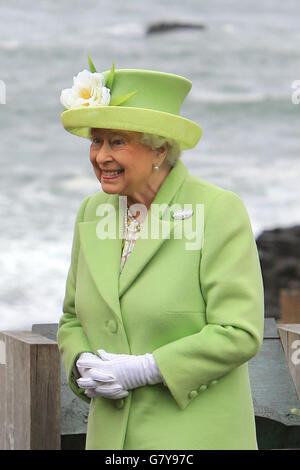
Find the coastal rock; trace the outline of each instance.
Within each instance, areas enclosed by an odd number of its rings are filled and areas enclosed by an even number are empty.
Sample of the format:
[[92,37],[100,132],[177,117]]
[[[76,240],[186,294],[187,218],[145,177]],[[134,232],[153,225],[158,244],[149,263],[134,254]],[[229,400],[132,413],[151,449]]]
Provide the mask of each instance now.
[[202,30],[206,28],[206,26],[202,24],[185,23],[177,22],[160,22],[158,23],[154,23],[151,25],[149,25],[146,31],[146,34],[150,34],[157,33],[166,32],[177,29],[200,29]]
[[272,230],[265,230],[257,237],[256,241],[260,259],[265,292],[265,316],[280,319],[280,306],[279,297],[281,289],[287,289],[300,288],[300,226],[293,226],[286,228],[276,228]]

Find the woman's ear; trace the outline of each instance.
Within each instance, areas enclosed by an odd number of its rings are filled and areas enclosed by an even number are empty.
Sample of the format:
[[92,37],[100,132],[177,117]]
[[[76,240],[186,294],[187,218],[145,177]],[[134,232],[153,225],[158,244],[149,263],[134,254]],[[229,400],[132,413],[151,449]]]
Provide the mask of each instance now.
[[157,157],[159,157],[160,161],[162,162],[166,156],[168,152],[169,146],[167,142],[165,142],[162,146],[156,149]]

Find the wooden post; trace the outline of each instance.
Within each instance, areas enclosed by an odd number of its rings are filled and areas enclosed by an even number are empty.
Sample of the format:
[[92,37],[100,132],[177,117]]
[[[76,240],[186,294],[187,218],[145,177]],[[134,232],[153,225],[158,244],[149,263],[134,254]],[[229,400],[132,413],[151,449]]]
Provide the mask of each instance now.
[[0,337],[0,449],[9,450],[50,450],[60,449],[60,397],[61,393],[60,386],[60,356],[56,342],[29,331],[1,331]]
[[299,399],[300,401],[300,323],[296,324],[277,324],[278,329],[281,341],[285,354],[286,358],[291,374],[297,393]]
[[277,321],[280,323],[300,323],[300,287],[296,288],[280,289],[279,297],[280,307],[280,319]]

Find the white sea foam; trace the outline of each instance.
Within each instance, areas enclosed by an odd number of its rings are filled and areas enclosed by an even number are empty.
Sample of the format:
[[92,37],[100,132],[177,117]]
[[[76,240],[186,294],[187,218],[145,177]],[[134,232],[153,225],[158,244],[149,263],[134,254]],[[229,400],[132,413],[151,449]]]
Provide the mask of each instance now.
[[215,103],[219,104],[226,103],[258,103],[270,100],[276,100],[279,98],[276,96],[272,96],[269,94],[257,92],[246,92],[242,93],[238,92],[234,93],[224,92],[202,91],[203,92],[193,89],[193,100],[198,102]]
[[80,176],[75,176],[66,180],[61,183],[63,187],[67,190],[73,190],[71,191],[78,190],[85,191],[88,193],[93,193],[98,191],[102,189],[101,188],[100,184],[96,178]]
[[7,50],[7,51],[19,49],[22,45],[21,41],[12,40],[8,40],[6,41],[0,41],[0,50]]
[[132,23],[121,23],[108,26],[103,29],[102,33],[118,37],[130,38],[135,37],[140,37],[144,36],[145,32],[145,26],[141,23],[136,23],[130,22]]
[[[60,123],[61,106],[59,100],[61,89],[69,87],[75,74],[88,67],[87,56],[88,51],[99,70],[108,70],[114,61],[117,68],[143,68],[175,73],[191,79],[193,87],[182,109],[183,115],[199,123],[203,129],[203,135],[196,148],[183,153],[183,160],[192,174],[237,193],[245,203],[256,236],[264,229],[300,224],[299,106],[291,103],[292,81],[300,79],[296,65],[298,59],[300,2],[289,0],[288,5],[273,1],[270,19],[270,0],[261,0],[259,11],[252,10],[253,1],[233,2],[225,9],[215,8],[215,1],[202,5],[195,0],[152,0],[148,2],[117,0],[106,4],[104,10],[96,0],[85,0],[84,10],[80,2],[74,2],[71,9],[69,0],[54,2],[43,0],[37,9],[34,0],[23,2],[10,1],[0,5],[1,29],[0,51],[1,59],[0,79],[6,82],[7,105],[0,105],[1,142],[0,163],[0,208],[2,219],[0,234],[0,263],[2,270],[0,281],[0,329],[30,329],[33,323],[57,322],[60,316],[70,255],[75,217],[83,197],[101,189],[88,161],[88,149],[84,140],[66,133]],[[202,32],[175,31],[170,33],[145,36],[147,25],[164,20],[192,22],[195,17],[208,28]]]

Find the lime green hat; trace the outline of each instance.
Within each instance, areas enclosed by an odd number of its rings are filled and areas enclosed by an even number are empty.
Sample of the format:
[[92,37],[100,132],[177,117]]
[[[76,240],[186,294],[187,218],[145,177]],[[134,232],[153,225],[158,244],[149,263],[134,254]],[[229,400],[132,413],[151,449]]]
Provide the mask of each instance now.
[[185,98],[191,89],[192,83],[187,79],[178,75],[148,70],[136,69],[121,69],[115,70],[113,65],[110,71],[106,71],[101,74],[97,72],[89,56],[90,72],[84,70],[74,77],[74,85],[72,89],[63,90],[61,96],[61,102],[67,108],[61,115],[62,124],[67,131],[81,137],[90,138],[90,128],[96,128],[115,129],[149,133],[159,135],[179,142],[181,149],[193,148],[198,142],[202,133],[201,127],[194,122],[179,115],[180,109]]

